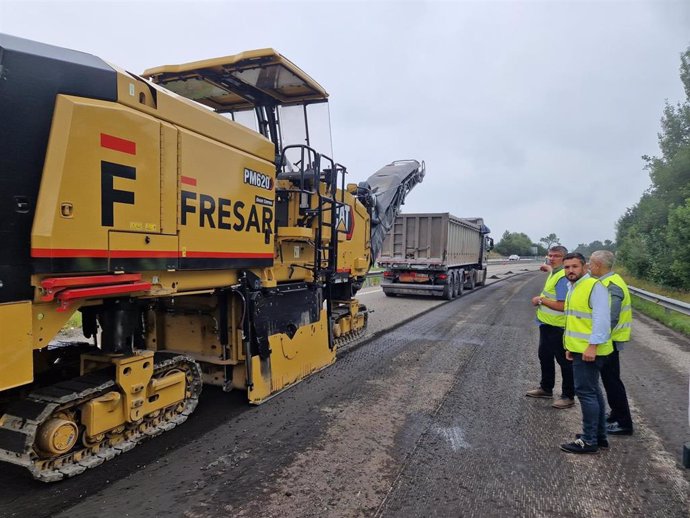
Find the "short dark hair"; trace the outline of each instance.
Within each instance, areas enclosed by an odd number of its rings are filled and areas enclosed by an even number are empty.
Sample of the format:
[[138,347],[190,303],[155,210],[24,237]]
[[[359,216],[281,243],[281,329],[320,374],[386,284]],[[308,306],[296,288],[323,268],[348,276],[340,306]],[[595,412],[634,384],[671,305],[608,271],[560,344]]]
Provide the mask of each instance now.
[[560,253],[563,256],[567,256],[568,252],[567,248],[561,245],[555,245],[551,247],[550,247],[548,251]]
[[580,261],[582,265],[586,265],[586,260],[584,256],[581,253],[577,252],[573,252],[566,254],[563,261],[567,260],[576,259]]

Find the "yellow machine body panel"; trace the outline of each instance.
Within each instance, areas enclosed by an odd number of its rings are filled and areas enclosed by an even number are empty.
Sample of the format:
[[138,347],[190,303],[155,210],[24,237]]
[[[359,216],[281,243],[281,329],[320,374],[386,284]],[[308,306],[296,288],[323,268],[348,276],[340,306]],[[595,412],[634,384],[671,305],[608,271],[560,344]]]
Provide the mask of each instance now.
[[260,259],[268,266],[273,260],[274,194],[275,176],[275,167],[270,163],[202,136],[180,129],[180,168],[181,172],[180,207],[180,242],[181,258],[187,258],[193,266],[193,259],[213,258],[225,260],[228,267],[232,267],[234,259]]
[[253,358],[251,362],[253,385],[248,391],[249,401],[254,404],[260,403],[273,394],[304,378],[310,374],[323,368],[334,362],[336,357],[336,350],[328,347],[328,317],[325,310],[321,310],[320,321],[299,328],[292,338],[283,333],[270,336],[269,341],[272,352],[271,357],[265,360]]
[[67,96],[58,96],[51,135],[57,136],[49,144],[42,184],[38,199],[32,237],[32,253],[34,257],[57,259],[66,256],[90,258],[107,258],[109,230],[127,231],[138,230],[159,234],[161,225],[160,160],[160,123],[153,118],[116,104]]
[[0,391],[23,385],[33,381],[33,370],[32,323],[31,302],[26,302],[0,304],[0,356],[2,360],[0,370]]
[[[47,271],[69,271],[58,264],[66,259],[73,261],[72,268],[81,271],[125,271],[137,259],[139,269],[149,270],[194,269],[200,270],[241,265],[269,266],[273,259],[275,165],[265,159],[200,134],[172,126],[143,113],[119,104],[59,95],[33,228],[32,255],[50,262]],[[246,129],[224,118],[222,123],[243,135]],[[185,113],[187,100],[176,102]],[[255,135],[254,140],[265,141],[262,136]],[[210,119],[219,116],[206,112]],[[170,236],[155,236],[164,232]]]
[[[346,191],[343,198],[345,205],[343,209],[339,211],[337,224],[338,232],[338,270],[348,272],[355,276],[363,276],[369,271],[371,259],[370,240],[370,219],[366,209],[350,192]],[[340,190],[337,195],[339,199],[342,194]]]

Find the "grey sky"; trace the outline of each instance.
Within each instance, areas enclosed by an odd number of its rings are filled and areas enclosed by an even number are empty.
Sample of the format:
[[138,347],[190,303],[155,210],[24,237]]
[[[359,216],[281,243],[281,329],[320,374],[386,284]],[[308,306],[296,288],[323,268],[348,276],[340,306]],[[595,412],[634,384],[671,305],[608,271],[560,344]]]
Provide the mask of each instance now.
[[410,195],[404,211],[450,212],[458,216],[483,216],[498,240],[505,229],[527,233],[534,241],[554,231],[568,247],[598,239],[614,239],[614,223],[651,183],[639,156],[658,153],[657,132],[665,99],[675,103],[684,97],[678,71],[680,53],[690,45],[690,1],[573,2],[290,2],[164,2],[37,2],[0,0],[0,32],[88,52],[138,73],[149,67],[221,56],[255,48],[273,47],[304,69],[330,92],[334,157],[349,168],[352,181],[361,181],[391,160],[413,158],[426,160],[428,176]]

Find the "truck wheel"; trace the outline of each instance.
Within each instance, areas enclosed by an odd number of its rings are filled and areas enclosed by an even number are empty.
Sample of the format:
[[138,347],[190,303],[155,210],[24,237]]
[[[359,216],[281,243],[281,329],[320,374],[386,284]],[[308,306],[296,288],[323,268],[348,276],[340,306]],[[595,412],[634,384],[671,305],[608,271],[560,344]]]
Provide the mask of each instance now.
[[449,276],[447,282],[444,286],[443,295],[442,295],[445,300],[452,300],[455,296],[455,276]]
[[475,288],[476,284],[476,273],[475,269],[470,271],[469,280],[467,284],[467,289],[472,290]]

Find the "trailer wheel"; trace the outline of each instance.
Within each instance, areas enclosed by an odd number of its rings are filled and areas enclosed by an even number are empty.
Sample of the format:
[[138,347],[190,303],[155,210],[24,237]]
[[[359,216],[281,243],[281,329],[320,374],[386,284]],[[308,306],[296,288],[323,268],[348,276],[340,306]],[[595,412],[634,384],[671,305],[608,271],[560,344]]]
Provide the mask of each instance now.
[[444,287],[443,291],[443,295],[442,295],[445,300],[452,300],[455,296],[455,292],[456,276],[452,275],[448,277],[447,282]]
[[461,271],[458,273],[457,280],[457,288],[456,292],[458,297],[462,296],[463,295],[465,286],[464,287],[463,277],[464,273],[465,272]]

